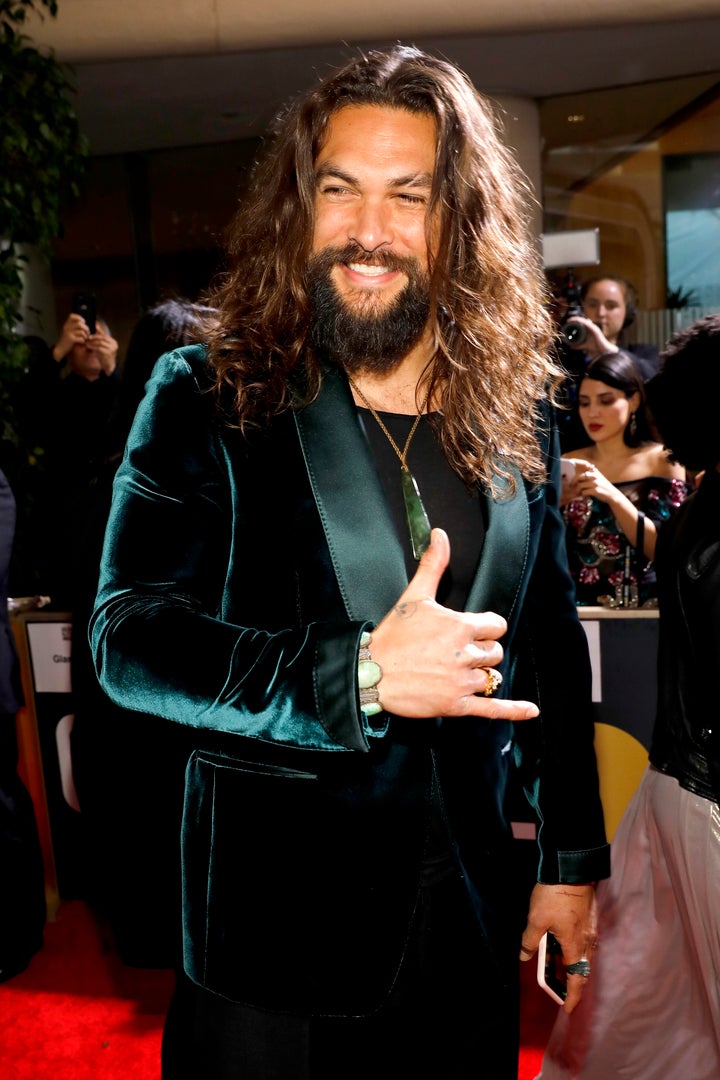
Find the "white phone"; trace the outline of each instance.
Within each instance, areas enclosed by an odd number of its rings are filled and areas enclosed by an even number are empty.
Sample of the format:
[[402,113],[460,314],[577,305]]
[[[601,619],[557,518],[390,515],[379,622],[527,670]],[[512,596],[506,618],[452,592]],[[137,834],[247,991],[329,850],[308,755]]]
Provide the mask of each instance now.
[[576,472],[576,468],[574,462],[570,459],[561,459],[561,475],[563,483],[569,483],[574,479]]
[[537,982],[559,1006],[564,1004],[567,992],[567,984],[562,952],[560,945],[551,933],[546,932],[541,939],[538,949],[537,958]]

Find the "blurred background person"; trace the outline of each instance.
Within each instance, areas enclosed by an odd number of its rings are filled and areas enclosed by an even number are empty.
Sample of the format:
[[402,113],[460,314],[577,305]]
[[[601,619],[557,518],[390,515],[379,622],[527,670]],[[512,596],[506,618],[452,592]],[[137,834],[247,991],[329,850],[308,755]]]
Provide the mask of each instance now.
[[646,382],[659,370],[659,352],[656,346],[646,343],[629,343],[624,332],[635,323],[637,312],[638,298],[636,288],[627,278],[606,275],[587,280],[581,287],[581,298],[584,314],[598,326],[607,342],[630,353]]
[[[583,445],[586,441],[586,434],[577,410],[577,386],[587,366],[588,361],[585,352],[578,348],[573,348],[569,339],[574,334],[566,335],[565,324],[575,315],[583,315],[580,299],[581,287],[572,271],[562,272],[551,270],[546,273],[548,293],[547,305],[555,326],[554,352],[557,362],[565,371],[566,377],[558,391],[555,412],[561,451],[566,452]],[[581,338],[587,331],[581,327]]]
[[658,351],[654,345],[627,342],[625,332],[635,321],[637,310],[637,293],[631,282],[619,276],[605,275],[591,278],[584,282],[578,282],[569,274],[569,288],[558,288],[557,279],[552,279],[554,305],[562,315],[558,338],[558,359],[569,374],[563,399],[566,405],[565,413],[559,409],[558,424],[563,453],[574,450],[583,444],[583,431],[577,417],[577,387],[589,363],[599,356],[622,350],[632,357],[645,382],[658,370]]
[[[108,421],[104,470],[113,474],[122,454],[137,407],[142,397],[156,360],[164,353],[202,337],[205,320],[212,316],[212,309],[185,298],[173,296],[162,300],[150,307],[137,321],[128,342],[116,399]],[[107,486],[107,475],[102,485]]]
[[50,348],[39,338],[32,338],[29,369],[16,388],[15,407],[20,438],[38,456],[38,478],[32,493],[33,505],[29,537],[37,580],[33,591],[49,595],[54,609],[72,611],[78,537],[84,529],[92,495],[106,451],[107,424],[117,400],[119,381],[117,367],[118,344],[104,321],[92,313],[90,326],[82,315],[73,311],[66,319],[57,342]]
[[607,1080],[611,1077],[646,1080],[686,1077],[696,1080],[716,1080],[720,1072],[720,728],[714,721],[720,636],[720,427],[717,422],[717,402],[720,397],[720,315],[708,315],[674,336],[661,355],[661,372],[648,386],[649,403],[671,458],[703,477],[697,489],[659,532],[656,553],[659,605],[658,705],[647,769],[613,839],[612,876],[598,885],[598,947],[593,959],[593,975],[574,1013],[559,1012],[544,1059],[541,1080]]
[[620,349],[631,353],[645,381],[657,372],[659,363],[658,350],[650,344],[630,344],[625,341],[624,331],[635,322],[637,311],[637,294],[632,282],[618,276],[604,275],[585,280],[580,287],[580,301],[583,313],[571,317],[585,328],[586,334],[570,345],[572,349],[583,352],[588,362],[600,355]]
[[5,981],[25,969],[31,958],[42,947],[46,910],[43,862],[32,800],[17,772],[18,754],[16,715],[22,703],[19,668],[8,612],[8,571],[14,538],[16,510],[15,499],[4,474],[0,471],[0,983]]
[[578,386],[578,412],[589,443],[580,449],[563,454],[565,478],[561,494],[570,568],[575,581],[578,605],[640,606],[654,602],[655,576],[651,566],[658,529],[683,502],[689,490],[684,467],[670,460],[662,445],[652,439],[645,412],[645,392],[643,379],[633,360],[621,350],[598,357],[590,363]]

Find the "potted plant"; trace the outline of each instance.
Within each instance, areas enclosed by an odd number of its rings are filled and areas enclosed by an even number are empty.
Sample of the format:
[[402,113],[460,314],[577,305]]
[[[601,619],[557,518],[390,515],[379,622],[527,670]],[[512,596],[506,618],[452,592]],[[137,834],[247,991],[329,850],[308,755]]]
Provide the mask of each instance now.
[[24,250],[31,246],[49,256],[52,242],[60,233],[62,208],[79,194],[81,182],[86,173],[87,144],[80,131],[74,108],[74,91],[69,70],[58,62],[51,50],[38,50],[23,30],[28,14],[57,16],[58,0],[0,0],[0,89],[3,107],[0,111],[0,144],[3,148],[0,169],[0,424],[0,464],[14,489],[18,503],[18,522],[16,548],[20,546],[26,493],[30,499],[33,486],[27,473],[37,466],[32,447],[20,446],[12,409],[13,390],[27,363],[27,349],[18,329],[23,292]]

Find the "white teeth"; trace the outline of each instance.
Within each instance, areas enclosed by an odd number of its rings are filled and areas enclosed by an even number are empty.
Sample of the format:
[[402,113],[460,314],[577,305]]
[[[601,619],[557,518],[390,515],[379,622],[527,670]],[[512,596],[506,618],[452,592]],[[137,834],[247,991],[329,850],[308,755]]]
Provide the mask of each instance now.
[[379,276],[388,272],[386,267],[373,265],[350,263],[348,265],[352,271],[368,276]]

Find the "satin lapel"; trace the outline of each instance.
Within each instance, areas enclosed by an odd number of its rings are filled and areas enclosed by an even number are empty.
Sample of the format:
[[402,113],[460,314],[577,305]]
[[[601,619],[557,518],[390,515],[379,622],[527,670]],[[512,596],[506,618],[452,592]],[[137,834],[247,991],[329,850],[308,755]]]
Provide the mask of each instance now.
[[529,543],[529,510],[526,490],[521,476],[517,473],[517,493],[513,499],[487,499],[487,531],[477,572],[469,593],[466,611],[493,611],[501,614],[509,621],[513,612],[526,567]]
[[339,371],[331,370],[325,374],[320,394],[314,403],[294,416],[308,472],[343,600],[349,619],[379,621],[393,605],[407,584],[404,556],[389,514],[379,478],[350,393]]

